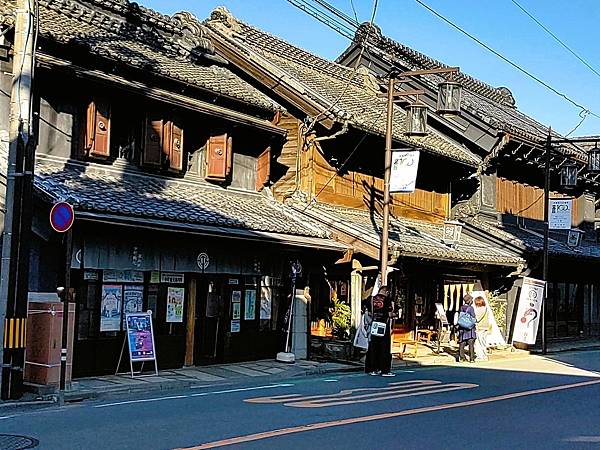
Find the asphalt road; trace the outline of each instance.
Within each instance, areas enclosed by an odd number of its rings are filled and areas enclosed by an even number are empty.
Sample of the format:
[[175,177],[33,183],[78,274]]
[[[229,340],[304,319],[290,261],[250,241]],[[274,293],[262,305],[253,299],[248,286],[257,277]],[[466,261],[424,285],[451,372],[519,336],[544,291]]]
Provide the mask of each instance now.
[[39,449],[193,449],[222,447],[250,449],[304,449],[309,446],[331,449],[400,449],[475,448],[479,449],[572,448],[600,448],[600,351],[567,353],[545,359],[535,358],[483,365],[476,364],[447,368],[440,367],[398,371],[395,379],[356,374],[278,381],[270,384],[209,387],[166,394],[92,402],[34,411],[9,412],[0,410],[0,434],[25,435],[39,440]]

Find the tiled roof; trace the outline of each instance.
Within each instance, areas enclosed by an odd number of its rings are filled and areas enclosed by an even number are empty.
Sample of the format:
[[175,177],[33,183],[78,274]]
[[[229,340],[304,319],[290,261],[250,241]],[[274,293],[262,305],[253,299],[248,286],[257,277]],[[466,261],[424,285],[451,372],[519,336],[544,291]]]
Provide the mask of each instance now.
[[[339,64],[324,59],[288,43],[281,39],[242,22],[233,16],[224,8],[217,8],[205,23],[217,36],[253,62],[259,64],[267,71],[276,71],[296,86],[299,94],[317,104],[321,110],[329,112],[340,122],[348,121],[357,128],[383,136],[385,132],[386,100],[378,96],[379,91],[378,86],[373,85],[374,81],[364,74]],[[461,145],[430,128],[427,137],[407,137],[404,132],[406,115],[400,108],[394,108],[393,136],[396,141],[473,166],[480,162],[480,158]]]
[[[481,241],[463,232],[460,241],[454,249],[442,242],[443,234],[443,224],[439,224],[399,217],[390,217],[390,247],[399,252],[401,256],[418,257],[433,260],[440,260],[459,263],[472,263],[517,266],[524,263],[523,259],[510,252]],[[308,207],[295,204],[294,206],[313,218],[353,238],[379,248],[381,236],[382,218],[378,213],[372,217],[368,211],[319,203],[313,203]]]
[[152,219],[189,224],[195,224],[308,237],[327,238],[328,234],[323,227],[289,207],[280,204],[266,194],[250,193],[228,190],[203,183],[195,183],[117,170],[96,164],[85,164],[67,163],[49,158],[37,157],[35,180],[35,188],[51,200],[69,201],[77,211],[93,212],[140,219]]
[[[547,136],[548,127],[516,109],[514,97],[507,87],[495,88],[475,78],[461,72],[454,77],[463,85],[462,107],[485,122],[499,129],[528,140],[535,141],[543,140]],[[359,27],[355,37],[355,42],[362,42],[368,35],[368,41],[373,45],[375,53],[379,49],[398,64],[412,70],[440,68],[447,68],[447,65],[387,37],[382,35],[381,30],[377,27],[370,28],[370,24],[364,24]],[[421,77],[435,87],[443,78],[434,75]]]
[[[58,42],[77,46],[97,55],[196,86],[201,89],[268,110],[280,109],[273,101],[231,72],[220,58],[214,56],[214,50],[209,40],[205,37],[206,29],[187,12],[178,13],[171,17],[163,15],[126,0],[39,0],[41,36]],[[0,0],[0,18],[5,24],[13,20],[15,0]]]
[[[523,250],[533,252],[539,252],[543,251],[543,229],[527,229],[509,225],[497,226],[473,219],[469,219],[469,223],[488,234]],[[571,248],[566,244],[567,238],[567,232],[560,230],[551,230],[549,237],[549,253],[556,256],[561,256],[575,258],[590,258],[595,259],[600,258],[600,245],[592,241],[586,239],[582,239],[581,244],[578,248]]]

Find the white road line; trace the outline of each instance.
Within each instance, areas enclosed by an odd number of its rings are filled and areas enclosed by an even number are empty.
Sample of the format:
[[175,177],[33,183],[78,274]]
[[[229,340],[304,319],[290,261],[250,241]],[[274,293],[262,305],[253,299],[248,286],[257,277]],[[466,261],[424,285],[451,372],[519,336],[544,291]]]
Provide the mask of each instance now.
[[338,382],[338,380],[336,379],[324,379],[323,382]]
[[7,416],[2,416],[1,415],[0,420],[9,419],[14,417],[18,417],[15,415],[11,415]]
[[283,383],[285,384],[280,384],[260,386],[255,387],[241,388],[233,389],[218,391],[214,391],[201,393],[191,394],[190,397],[196,397],[212,395],[219,394],[239,392],[258,390],[265,389],[269,389],[281,387],[290,387],[294,385],[290,383]]
[[281,387],[290,387],[294,385],[290,383],[279,384],[242,388],[206,392],[186,395],[167,396],[162,397],[116,402],[92,406],[95,408],[102,408],[132,404],[154,402],[158,401],[179,399],[223,394],[229,393],[249,391],[267,389],[271,389]]

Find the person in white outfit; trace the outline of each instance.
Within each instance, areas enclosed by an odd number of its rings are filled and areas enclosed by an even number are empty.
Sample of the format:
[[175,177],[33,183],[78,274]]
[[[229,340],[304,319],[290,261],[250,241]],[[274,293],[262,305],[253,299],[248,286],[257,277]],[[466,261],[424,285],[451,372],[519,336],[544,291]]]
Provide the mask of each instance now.
[[487,337],[491,331],[492,326],[489,317],[488,308],[485,299],[481,296],[475,297],[475,302],[476,328],[477,341],[475,348],[477,360],[488,360],[487,349]]

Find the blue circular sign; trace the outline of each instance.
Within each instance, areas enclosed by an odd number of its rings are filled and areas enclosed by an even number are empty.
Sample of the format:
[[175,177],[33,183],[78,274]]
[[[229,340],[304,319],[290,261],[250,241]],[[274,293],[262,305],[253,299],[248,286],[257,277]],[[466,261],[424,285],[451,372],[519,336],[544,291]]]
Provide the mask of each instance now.
[[58,232],[62,233],[68,231],[73,224],[74,220],[74,212],[73,208],[69,203],[63,202],[59,202],[54,204],[50,212],[50,223],[53,229]]

